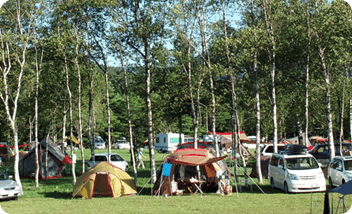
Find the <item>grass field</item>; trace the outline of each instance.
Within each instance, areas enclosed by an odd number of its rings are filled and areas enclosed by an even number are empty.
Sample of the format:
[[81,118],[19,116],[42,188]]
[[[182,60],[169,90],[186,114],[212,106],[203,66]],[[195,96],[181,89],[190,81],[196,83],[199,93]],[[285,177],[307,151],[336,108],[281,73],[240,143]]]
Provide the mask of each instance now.
[[[214,213],[323,213],[324,193],[285,194],[280,190],[272,190],[267,179],[264,179],[264,183],[259,185],[265,193],[264,195],[257,187],[253,186],[253,192],[248,188],[244,187],[241,193],[234,193],[230,196],[221,196],[214,193],[205,193],[201,198],[201,194],[165,197],[150,196],[151,184],[146,184],[150,177],[149,164],[149,160],[145,159],[146,170],[138,169],[138,179],[137,183],[138,191],[145,185],[145,187],[139,196],[128,196],[116,198],[102,198],[85,199],[77,198],[71,200],[73,188],[72,176],[58,179],[51,179],[47,182],[41,179],[39,188],[35,189],[35,183],[33,179],[21,179],[24,193],[17,201],[11,200],[0,202],[1,208],[6,212],[11,214],[20,213],[110,213]],[[330,198],[335,214],[339,199],[338,194],[330,194]],[[76,151],[78,161],[76,169],[77,178],[81,173],[81,158],[80,151]],[[120,154],[129,161],[130,157],[128,150],[111,150]],[[159,166],[165,154],[160,153],[156,153],[156,165]],[[352,202],[352,196],[345,196],[345,203],[348,210],[351,206]],[[86,149],[84,154],[87,161],[90,157],[90,150]],[[342,213],[342,207],[340,203],[337,213]],[[97,150],[96,153],[107,152],[107,150]],[[133,170],[130,165],[130,174],[133,178]],[[239,169],[239,173],[243,176],[243,169]],[[143,153],[148,157],[148,150]],[[68,168],[66,173],[70,174],[70,168]],[[253,164],[252,160],[249,164]]]

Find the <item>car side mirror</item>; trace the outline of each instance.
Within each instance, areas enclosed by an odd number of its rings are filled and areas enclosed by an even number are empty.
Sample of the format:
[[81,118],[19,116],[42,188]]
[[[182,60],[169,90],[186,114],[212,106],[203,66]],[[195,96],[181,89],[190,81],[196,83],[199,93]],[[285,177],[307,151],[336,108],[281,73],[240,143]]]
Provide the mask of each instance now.
[[322,167],[322,164],[320,163],[317,164],[319,165],[317,166]]
[[341,171],[342,171],[342,167],[337,167],[336,170]]
[[284,169],[283,166],[284,165],[279,165],[278,168],[283,169]]

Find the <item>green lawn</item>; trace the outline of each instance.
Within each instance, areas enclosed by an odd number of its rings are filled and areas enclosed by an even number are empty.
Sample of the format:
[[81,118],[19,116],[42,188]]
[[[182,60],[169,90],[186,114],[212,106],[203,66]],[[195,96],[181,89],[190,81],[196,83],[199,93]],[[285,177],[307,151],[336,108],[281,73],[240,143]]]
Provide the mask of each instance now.
[[[24,195],[20,197],[18,201],[1,201],[0,204],[3,210],[8,213],[104,213],[134,213],[138,212],[143,213],[323,213],[324,193],[302,194],[285,194],[279,190],[271,190],[268,180],[264,179],[264,184],[260,184],[260,186],[266,194],[263,194],[257,187],[253,187],[253,192],[248,188],[244,187],[241,193],[235,193],[230,196],[221,196],[214,193],[205,193],[202,198],[200,194],[179,196],[159,197],[149,195],[152,185],[146,183],[149,179],[150,175],[149,166],[149,160],[145,159],[146,170],[138,169],[138,179],[137,186],[139,191],[145,184],[146,186],[139,196],[128,196],[117,198],[94,198],[90,200],[78,198],[71,200],[71,196],[73,188],[71,176],[58,179],[50,179],[47,183],[44,179],[40,181],[40,187],[36,190],[33,179],[22,179]],[[77,158],[77,176],[81,175],[81,158],[80,151],[76,150]],[[330,200],[333,204],[335,213],[339,198],[337,194],[330,194]],[[130,157],[128,150],[111,150],[120,154],[129,161]],[[156,153],[156,165],[159,166],[165,154],[160,153]],[[345,203],[348,210],[352,204],[352,196],[345,196]],[[87,161],[90,157],[90,149],[85,149],[85,158]],[[97,150],[96,153],[107,152],[107,150]],[[133,176],[133,170],[130,165],[130,175]],[[341,204],[337,213],[342,213]],[[239,169],[239,173],[243,176],[243,169]],[[143,153],[148,157],[148,150]],[[66,169],[69,175],[70,169]],[[253,165],[253,160],[249,162]]]

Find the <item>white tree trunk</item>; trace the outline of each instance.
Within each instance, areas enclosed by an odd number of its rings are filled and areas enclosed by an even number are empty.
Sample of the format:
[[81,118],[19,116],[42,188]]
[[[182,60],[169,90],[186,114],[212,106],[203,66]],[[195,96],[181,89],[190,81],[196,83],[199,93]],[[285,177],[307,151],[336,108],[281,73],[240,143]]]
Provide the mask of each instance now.
[[327,123],[328,128],[327,130],[329,147],[330,149],[330,160],[332,160],[335,156],[335,149],[334,145],[333,128],[332,118],[331,107],[331,100],[330,83],[330,79],[327,67],[325,62],[324,53],[325,50],[320,47],[319,48],[319,55],[322,63],[324,79],[325,79],[326,100]]
[[[67,63],[66,55],[64,55],[65,65],[66,81],[66,85],[69,97],[69,106],[70,124],[70,131],[71,149],[71,158],[73,159],[74,154],[73,129],[73,123],[72,100],[72,94],[70,89],[69,80],[68,70]],[[75,169],[75,165],[76,164],[72,163],[71,171],[73,178],[73,185],[75,185],[76,181]]]
[[79,52],[78,54],[79,40],[79,35],[76,28],[75,24],[73,24],[76,37],[75,59],[74,59],[77,70],[78,80],[78,115],[79,121],[78,140],[81,144],[80,145],[82,161],[82,175],[85,171],[85,166],[84,149],[83,145],[82,128],[82,122],[81,103],[81,80],[80,67],[78,62],[78,58]]
[[277,147],[278,139],[278,134],[277,113],[276,92],[275,80],[276,68],[276,41],[275,41],[273,24],[272,22],[270,12],[271,14],[271,1],[266,2],[266,0],[263,0],[263,6],[267,30],[268,35],[271,39],[271,46],[272,44],[271,53],[269,50],[269,58],[271,66],[270,71],[271,76],[272,102],[271,100],[273,115],[273,138],[274,152],[277,153],[278,151]]
[[[310,146],[309,137],[308,139],[309,125],[309,75],[310,57],[310,47],[311,43],[310,24],[310,19],[309,6],[307,6],[307,13],[306,11],[307,16],[308,34],[308,40],[307,55],[306,74],[305,93],[305,121],[306,119],[304,138],[305,142],[304,143],[306,147]],[[308,3],[307,5],[309,5],[309,0]]]
[[111,116],[110,109],[109,92],[108,72],[109,71],[105,70],[105,76],[106,92],[107,106],[108,122],[108,162],[111,162]]
[[[126,67],[124,63],[124,59],[122,51],[123,47],[120,38],[119,41],[119,50],[121,65],[123,69],[124,73],[124,79],[126,98],[127,112],[128,118],[129,138],[130,149],[132,166],[133,166],[134,176],[134,182],[137,183],[138,174],[136,166],[134,150],[133,141],[132,125],[130,111],[129,92],[128,84],[127,71]],[[118,27],[118,21],[116,16],[115,22]],[[120,32],[118,28],[117,27],[118,34],[120,37]]]

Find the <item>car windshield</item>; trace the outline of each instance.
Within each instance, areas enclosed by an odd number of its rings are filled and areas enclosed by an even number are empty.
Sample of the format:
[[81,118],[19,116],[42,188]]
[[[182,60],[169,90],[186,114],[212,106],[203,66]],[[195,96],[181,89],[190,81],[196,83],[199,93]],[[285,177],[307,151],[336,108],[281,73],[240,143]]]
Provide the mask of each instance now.
[[122,157],[121,157],[118,155],[112,155],[111,158],[112,161],[123,161]]
[[[95,156],[95,161],[99,162],[100,161],[107,161],[107,157],[105,156]],[[90,161],[93,161],[93,157],[92,158],[91,156]]]
[[344,162],[344,166],[345,170],[352,170],[352,160],[345,160]]
[[293,170],[297,170],[314,169],[319,168],[319,166],[316,160],[312,157],[301,157],[299,158],[287,158],[285,159],[287,168]]

